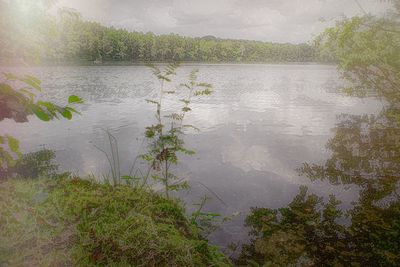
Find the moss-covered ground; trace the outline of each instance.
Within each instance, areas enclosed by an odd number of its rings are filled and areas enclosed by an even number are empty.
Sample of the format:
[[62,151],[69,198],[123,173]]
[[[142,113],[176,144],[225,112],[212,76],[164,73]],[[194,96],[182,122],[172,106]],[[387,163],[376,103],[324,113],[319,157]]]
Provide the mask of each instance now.
[[92,266],[96,265],[119,266],[230,266],[229,262],[223,254],[201,237],[199,231],[187,218],[183,206],[178,200],[168,199],[151,191],[124,186],[112,186],[81,179],[58,178],[54,179],[11,179],[0,182],[0,266]]

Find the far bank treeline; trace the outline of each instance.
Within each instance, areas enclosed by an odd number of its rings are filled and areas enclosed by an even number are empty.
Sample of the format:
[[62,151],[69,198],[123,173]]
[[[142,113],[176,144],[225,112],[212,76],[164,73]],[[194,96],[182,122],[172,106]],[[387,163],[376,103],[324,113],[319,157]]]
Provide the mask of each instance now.
[[[184,37],[176,34],[156,35],[152,33],[130,32],[126,30],[103,26],[98,23],[76,20],[64,21],[60,39],[54,41],[59,42],[58,51],[48,59],[72,59],[106,61],[159,61],[163,62],[174,61],[205,62],[309,62],[314,61],[314,50],[309,44],[277,44],[253,41],[220,39],[210,36],[199,38]],[[65,58],[56,58],[60,55]]]
[[[156,35],[150,32],[146,33],[130,31],[104,26],[98,23],[83,20],[79,14],[74,11],[65,10],[56,17],[48,18],[40,18],[40,12],[34,16],[27,16],[35,23],[30,23],[25,16],[23,20],[25,25],[21,25],[21,19],[16,26],[12,21],[17,21],[17,17],[8,17],[14,12],[6,12],[4,22],[3,33],[0,57],[4,59],[13,58],[17,55],[23,57],[22,53],[29,56],[39,54],[42,62],[90,61],[100,63],[106,61],[144,62],[169,62],[173,61],[192,62],[208,62],[212,63],[223,62],[251,63],[286,62],[313,62],[318,61],[314,46],[307,44],[282,44],[256,41],[221,39],[211,36],[207,36],[199,38],[184,37],[176,34]],[[35,36],[38,32],[46,34],[45,46],[36,46],[29,40],[29,36]],[[9,3],[6,9],[18,9],[19,7]],[[32,25],[39,25],[40,28],[35,29]]]

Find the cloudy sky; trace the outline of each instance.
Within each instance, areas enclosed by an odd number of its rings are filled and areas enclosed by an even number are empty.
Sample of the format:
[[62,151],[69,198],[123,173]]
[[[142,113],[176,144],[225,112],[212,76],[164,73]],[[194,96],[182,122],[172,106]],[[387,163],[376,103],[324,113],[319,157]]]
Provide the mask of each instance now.
[[[176,33],[187,36],[199,37],[207,35],[212,35],[223,38],[248,39],[277,42],[286,42],[299,43],[308,41],[336,19],[342,16],[352,16],[363,12],[355,0],[60,0],[57,6],[64,6],[76,9],[87,19],[96,21],[109,25],[130,30],[146,32],[151,31],[158,34]],[[383,12],[386,5],[376,0],[358,0],[365,12],[374,14]]]

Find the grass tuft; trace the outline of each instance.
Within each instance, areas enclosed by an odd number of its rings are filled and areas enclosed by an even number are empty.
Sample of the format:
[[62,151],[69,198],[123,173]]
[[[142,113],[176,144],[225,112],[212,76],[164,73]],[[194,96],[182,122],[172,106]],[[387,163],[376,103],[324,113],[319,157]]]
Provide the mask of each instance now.
[[230,266],[229,262],[224,255],[200,236],[199,229],[189,223],[182,205],[178,200],[168,199],[153,192],[121,185],[115,187],[79,179],[56,178],[58,179],[10,179],[0,183],[0,265],[13,266],[31,266],[35,265],[46,266],[92,266],[96,265],[131,266]]

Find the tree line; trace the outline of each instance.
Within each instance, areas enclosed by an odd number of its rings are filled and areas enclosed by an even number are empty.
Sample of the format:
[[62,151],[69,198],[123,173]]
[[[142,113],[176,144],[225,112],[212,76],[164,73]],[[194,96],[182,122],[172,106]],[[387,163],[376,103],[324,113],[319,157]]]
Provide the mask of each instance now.
[[[182,36],[177,34],[157,35],[151,32],[144,33],[104,26],[97,22],[85,21],[77,11],[62,9],[57,16],[50,17],[39,10],[28,14],[24,14],[22,19],[19,5],[21,1],[17,1],[6,4],[2,3],[4,9],[2,24],[2,45],[0,49],[0,57],[4,59],[18,57],[40,57],[41,61],[60,62],[81,60],[101,63],[107,61],[152,62],[169,62],[173,61],[190,62],[224,62],[247,63],[290,62],[310,62],[317,61],[314,46],[309,44],[283,44],[267,42],[244,40],[222,39],[211,36],[207,36],[195,38]],[[32,40],[38,35],[45,36],[40,45],[36,45]],[[35,10],[35,4],[30,2],[30,10]]]
[[94,61],[130,61],[134,62],[147,61],[168,62],[172,61],[197,62],[306,62],[314,61],[314,50],[309,44],[279,44],[255,41],[221,39],[210,36],[199,38],[184,37],[177,34],[157,35],[151,32],[145,33],[129,31],[112,27],[106,27],[94,22],[83,21],[79,19],[62,21],[62,30],[58,39],[53,40],[61,45],[57,46],[57,52],[54,56],[50,55],[49,59],[67,60],[74,59],[80,59]]

